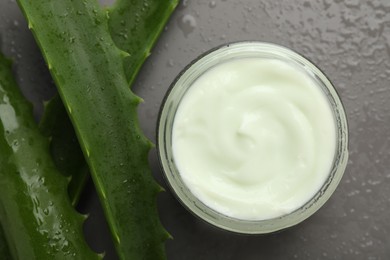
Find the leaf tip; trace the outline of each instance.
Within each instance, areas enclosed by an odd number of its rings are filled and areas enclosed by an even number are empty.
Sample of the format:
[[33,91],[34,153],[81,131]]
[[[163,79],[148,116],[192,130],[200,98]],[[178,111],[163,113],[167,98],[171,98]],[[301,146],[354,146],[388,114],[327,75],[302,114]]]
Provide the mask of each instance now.
[[50,100],[44,100],[43,102],[44,110],[46,110],[50,103]]
[[82,220],[84,221],[88,219],[89,217],[89,213],[85,214],[81,214]]
[[106,252],[101,252],[103,253],[99,253],[98,256],[99,259],[104,259],[104,258],[106,254]]
[[132,55],[130,53],[123,51],[119,52],[121,53],[121,57],[124,58],[130,57]]
[[73,177],[74,176],[70,175],[66,177],[68,184],[70,183]]
[[152,149],[156,147],[156,146],[152,141],[148,140],[147,143],[149,149]]

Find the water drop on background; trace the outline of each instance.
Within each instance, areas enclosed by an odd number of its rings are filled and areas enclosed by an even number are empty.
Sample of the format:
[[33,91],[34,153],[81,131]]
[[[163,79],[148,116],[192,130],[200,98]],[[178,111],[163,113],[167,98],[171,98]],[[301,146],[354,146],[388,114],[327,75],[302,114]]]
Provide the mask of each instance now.
[[174,62],[173,59],[169,59],[167,63],[167,64],[169,67],[173,67],[174,66]]
[[196,19],[191,15],[190,14],[186,14],[178,18],[178,25],[181,31],[184,33],[185,37],[186,37],[194,31],[197,25]]

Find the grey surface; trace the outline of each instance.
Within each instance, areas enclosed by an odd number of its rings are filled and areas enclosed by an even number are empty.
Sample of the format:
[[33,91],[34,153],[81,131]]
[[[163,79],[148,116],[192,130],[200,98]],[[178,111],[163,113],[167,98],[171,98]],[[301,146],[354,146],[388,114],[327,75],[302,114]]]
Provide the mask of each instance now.
[[[140,107],[139,113],[142,126],[147,136],[155,141],[155,127],[160,104],[168,87],[182,68],[204,51],[226,42],[246,40],[259,40],[282,44],[303,54],[319,66],[330,78],[339,92],[346,108],[350,130],[350,159],[345,175],[335,193],[322,209],[300,225],[275,234],[260,236],[242,236],[215,229],[192,216],[176,200],[169,191],[159,196],[159,206],[162,222],[175,239],[167,243],[168,259],[372,259],[390,259],[390,146],[390,1],[338,0],[309,1],[291,0],[278,1],[272,0],[234,0],[196,1],[182,1],[171,20],[148,61],[143,68],[135,85],[135,91],[146,101]],[[15,59],[18,79],[25,93],[34,104],[37,117],[42,111],[41,101],[54,93],[54,88],[38,50],[14,0],[0,0],[0,33],[2,37],[2,50]],[[116,259],[110,241],[95,193],[90,185],[80,208],[91,215],[85,227],[90,244],[96,249],[107,251],[107,259]],[[150,157],[154,175],[161,184],[166,187],[157,163],[156,154],[154,150]]]

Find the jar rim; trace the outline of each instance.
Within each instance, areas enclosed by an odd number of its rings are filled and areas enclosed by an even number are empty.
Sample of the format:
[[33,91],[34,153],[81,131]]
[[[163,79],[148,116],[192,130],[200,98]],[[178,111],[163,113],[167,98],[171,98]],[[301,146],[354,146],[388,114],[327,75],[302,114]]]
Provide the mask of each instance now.
[[[171,190],[182,205],[193,214],[203,220],[219,228],[237,233],[250,234],[261,234],[274,232],[298,224],[316,212],[331,196],[340,182],[346,167],[348,159],[348,125],[344,107],[336,90],[331,82],[321,70],[308,59],[302,55],[288,48],[276,44],[256,41],[243,41],[221,45],[206,52],[195,59],[180,72],[171,85],[164,98],[159,113],[157,127],[157,152],[164,178]],[[299,208],[291,212],[276,218],[261,220],[246,220],[233,218],[222,214],[204,204],[189,189],[182,180],[174,161],[171,144],[172,127],[176,111],[185,93],[192,85],[187,82],[192,82],[213,66],[229,60],[240,54],[253,55],[254,53],[268,55],[273,58],[293,62],[308,73],[312,74],[321,84],[332,110],[337,128],[336,133],[337,137],[335,155],[332,168],[327,179],[315,196]],[[179,101],[172,95],[180,95]]]

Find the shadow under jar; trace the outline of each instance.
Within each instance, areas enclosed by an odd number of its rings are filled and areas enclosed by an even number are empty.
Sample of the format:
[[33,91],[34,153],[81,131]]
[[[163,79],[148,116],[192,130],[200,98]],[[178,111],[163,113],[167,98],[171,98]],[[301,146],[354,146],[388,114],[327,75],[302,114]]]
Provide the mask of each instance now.
[[238,233],[255,234],[274,232],[299,223],[314,213],[327,201],[338,185],[346,168],[348,156],[348,130],[346,116],[341,102],[332,84],[318,68],[296,52],[281,46],[260,42],[238,42],[214,49],[195,60],[179,74],[167,94],[161,109],[158,124],[157,143],[160,162],[170,187],[180,201],[188,210],[204,220],[220,228]]

